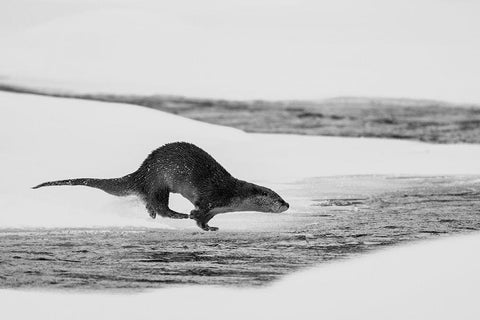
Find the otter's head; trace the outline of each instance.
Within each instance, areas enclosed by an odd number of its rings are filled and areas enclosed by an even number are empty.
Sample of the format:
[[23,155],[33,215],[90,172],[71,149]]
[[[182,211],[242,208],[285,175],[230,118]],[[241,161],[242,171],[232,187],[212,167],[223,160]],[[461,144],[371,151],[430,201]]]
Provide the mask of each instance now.
[[269,212],[280,213],[285,211],[289,208],[289,204],[282,199],[277,193],[270,189],[265,187],[242,181],[242,184],[237,195],[233,201],[233,204],[238,211],[248,211]]

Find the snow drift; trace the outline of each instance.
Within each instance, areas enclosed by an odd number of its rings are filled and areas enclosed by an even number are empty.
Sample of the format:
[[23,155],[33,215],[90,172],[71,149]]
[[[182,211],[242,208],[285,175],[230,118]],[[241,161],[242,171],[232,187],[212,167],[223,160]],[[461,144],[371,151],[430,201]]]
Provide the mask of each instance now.
[[478,319],[480,315],[478,304],[478,292],[480,285],[478,253],[480,249],[480,239],[478,235],[437,241],[391,249],[344,262],[335,263],[293,275],[268,288],[235,290],[231,289],[196,287],[158,290],[133,294],[119,294],[64,292],[47,292],[0,290],[2,313],[18,319],[89,319],[106,318],[129,319],[150,319],[156,315],[170,319],[293,319],[409,319],[413,320],[436,319]]
[[[366,139],[280,135],[248,134],[235,129],[208,124],[137,106],[6,93],[0,93],[0,155],[1,159],[0,206],[0,224],[4,227],[62,227],[117,226],[186,227],[191,225],[191,221],[174,221],[166,219],[150,220],[141,203],[134,199],[113,197],[98,190],[80,187],[53,187],[34,190],[29,189],[44,181],[81,177],[119,177],[136,170],[147,155],[154,149],[168,142],[185,141],[194,143],[211,153],[233,176],[265,185],[279,191],[286,200],[291,194],[284,193],[284,183],[297,182],[309,177],[357,174],[412,174],[417,175],[480,174],[480,145],[437,145],[381,139]],[[179,196],[172,199],[173,207],[187,213],[193,206]],[[228,227],[235,228],[226,217],[221,219]],[[294,207],[288,212],[295,213]]]
[[[211,153],[234,175],[273,187],[308,177],[351,174],[480,174],[480,145],[435,145],[379,139],[361,139],[249,134],[233,129],[201,123],[137,106],[4,93],[0,93],[0,176],[0,224],[2,228],[23,227],[141,226],[167,228],[191,227],[186,220],[173,225],[171,220],[151,220],[140,204],[111,196],[100,191],[86,188],[46,188],[42,190],[30,190],[31,186],[46,180],[81,176],[116,177],[136,169],[148,152],[162,144],[177,140],[186,140],[197,144]],[[145,319],[157,314],[173,319],[258,318],[289,319],[293,317],[343,319],[403,319],[450,318],[477,319],[479,315],[476,299],[480,280],[478,276],[480,239],[478,235],[389,250],[347,262],[333,264],[294,275],[268,288],[236,290],[204,287],[161,290],[127,295],[114,295],[102,293],[46,292],[0,290],[2,313],[16,318],[61,319],[79,319],[107,317]],[[221,227],[234,228],[227,216],[216,224]],[[190,206],[177,198],[173,204],[184,211]]]
[[[23,0],[36,6],[35,16],[42,16],[42,10],[65,12],[35,24],[25,23],[0,39],[0,69],[2,80],[21,85],[31,85],[84,92],[149,93],[244,99],[318,99],[341,95],[421,98],[470,102],[480,102],[477,85],[480,75],[480,65],[477,58],[480,50],[478,13],[479,5],[476,1],[447,1],[417,0],[414,10],[409,2],[364,0],[318,1],[311,0],[297,1],[199,1],[186,0],[171,2],[147,0],[97,1],[56,1],[54,7],[49,1]],[[11,16],[26,14],[13,6],[3,10]]]

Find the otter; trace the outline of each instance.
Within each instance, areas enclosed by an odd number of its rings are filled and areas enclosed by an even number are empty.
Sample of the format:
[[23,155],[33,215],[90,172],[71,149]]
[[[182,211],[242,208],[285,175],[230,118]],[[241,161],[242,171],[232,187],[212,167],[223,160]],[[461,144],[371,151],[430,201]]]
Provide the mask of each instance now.
[[[119,196],[137,195],[143,201],[150,216],[154,219],[157,215],[177,219],[193,218],[199,227],[206,231],[217,231],[217,227],[208,226],[208,222],[217,214],[236,211],[283,212],[289,208],[289,204],[282,199],[277,193],[268,188],[241,180],[235,178],[207,152],[191,143],[183,142],[174,142],[162,146],[152,152],[144,161],[137,171],[120,178],[106,179],[82,178],[45,182],[32,188],[36,189],[41,187],[66,185],[73,186],[86,186],[100,189],[112,195]],[[195,207],[189,215],[173,211],[168,207],[169,193],[178,193],[190,201]]]

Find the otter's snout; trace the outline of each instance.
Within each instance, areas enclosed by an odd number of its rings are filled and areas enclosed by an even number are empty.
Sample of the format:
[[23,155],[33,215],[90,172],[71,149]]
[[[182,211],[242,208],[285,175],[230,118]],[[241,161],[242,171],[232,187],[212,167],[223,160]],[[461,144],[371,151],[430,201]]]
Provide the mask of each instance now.
[[286,202],[282,200],[282,201],[279,207],[277,212],[283,212],[289,209],[289,204]]

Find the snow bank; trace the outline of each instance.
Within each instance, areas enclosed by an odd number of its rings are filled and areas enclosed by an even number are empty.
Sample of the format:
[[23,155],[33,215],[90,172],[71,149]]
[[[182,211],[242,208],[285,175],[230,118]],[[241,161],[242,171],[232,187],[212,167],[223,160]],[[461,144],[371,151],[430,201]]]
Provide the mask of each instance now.
[[2,160],[0,191],[0,226],[5,227],[56,227],[69,226],[80,227],[103,226],[162,226],[161,223],[152,224],[140,202],[128,198],[117,201],[102,192],[86,188],[63,188],[31,190],[30,188],[40,182],[72,177],[117,177],[135,171],[144,159],[152,150],[169,141],[186,140],[202,145],[211,140],[210,148],[222,147],[242,137],[244,133],[234,129],[219,127],[189,120],[137,106],[38,97],[30,95],[20,95],[0,93],[0,156]]
[[[113,177],[122,175],[136,169],[149,151],[165,143],[178,140],[191,141],[206,149],[235,175],[280,188],[286,183],[309,177],[350,174],[480,174],[480,145],[435,145],[379,139],[360,139],[248,134],[235,129],[206,124],[137,106],[4,93],[0,93],[0,223],[1,227],[23,227],[142,226],[162,228],[194,228],[191,221],[151,220],[140,204],[133,200],[116,198],[97,190],[78,187],[28,189],[45,180],[84,176]],[[478,319],[480,312],[476,306],[480,281],[478,274],[480,241],[478,235],[389,250],[346,262],[333,264],[294,275],[268,288],[236,290],[203,287],[161,290],[126,295],[101,293],[16,291],[0,290],[0,306],[3,314],[10,318],[65,319],[116,318],[145,319],[157,315],[173,319],[259,318],[284,319],[300,318],[367,319]],[[216,223],[221,228],[232,228],[227,215]],[[173,205],[187,211],[189,204],[176,198]]]
[[[187,141],[195,143],[209,152],[235,176],[277,189],[287,200],[291,195],[286,191],[285,184],[311,177],[357,174],[408,174],[419,175],[480,174],[480,145],[433,145],[422,143],[380,139],[370,139],[250,134],[235,129],[203,123],[138,106],[6,93],[0,93],[0,176],[0,226],[5,227],[42,227],[137,226],[160,227],[191,227],[191,221],[151,220],[139,202],[129,198],[117,198],[94,189],[78,187],[55,187],[33,190],[29,188],[45,181],[78,177],[118,177],[136,170],[150,151],[166,143],[176,141]],[[184,212],[191,210],[191,205],[181,197],[173,197],[173,207]],[[226,215],[219,227],[236,227],[235,223],[229,224]],[[294,207],[289,212],[296,212]]]
[[437,319],[479,319],[478,298],[480,284],[479,267],[480,237],[477,235],[430,242],[391,249],[344,262],[338,262],[291,276],[273,286],[261,289],[232,290],[219,288],[194,287],[152,291],[134,294],[119,294],[64,292],[48,292],[0,290],[0,302],[2,313],[18,319],[95,319],[106,318],[129,319],[150,319],[156,316],[171,319],[380,319]]
[[[67,1],[24,0],[11,6],[0,4],[0,12],[4,11],[5,19],[0,19],[0,26],[17,20],[17,33],[10,32],[0,42],[0,76],[12,83],[90,92],[153,93],[225,98],[316,99],[341,95],[352,95],[440,99],[462,102],[480,102],[480,95],[477,84],[480,77],[478,19],[479,2],[473,1],[447,1],[417,0],[413,11],[410,3],[401,1],[349,0],[322,1],[308,0],[297,1],[285,0],[176,1],[134,0],[110,1]],[[25,17],[43,17],[45,21],[34,23]]]

